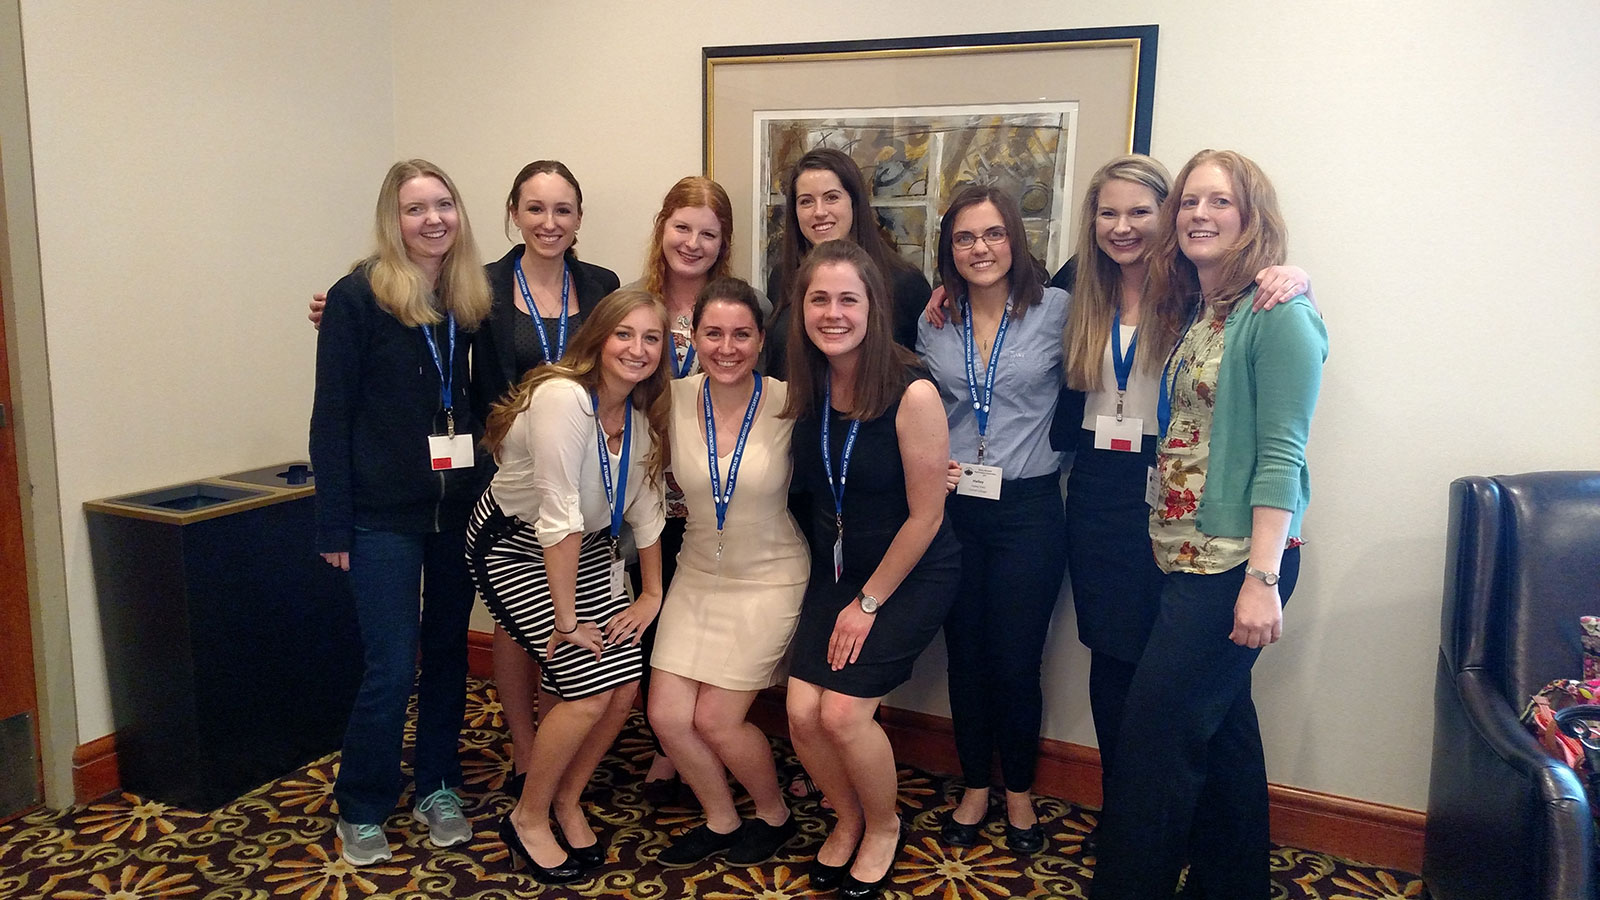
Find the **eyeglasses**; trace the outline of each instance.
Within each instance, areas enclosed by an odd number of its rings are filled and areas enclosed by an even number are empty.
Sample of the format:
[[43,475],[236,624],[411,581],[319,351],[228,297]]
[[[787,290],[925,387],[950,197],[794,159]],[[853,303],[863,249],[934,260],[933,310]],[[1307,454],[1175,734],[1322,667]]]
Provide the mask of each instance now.
[[983,241],[987,247],[992,247],[1006,243],[1008,236],[1006,229],[1000,226],[990,227],[979,235],[964,231],[955,233],[952,239],[952,244],[955,249],[962,250],[971,250],[979,240]]

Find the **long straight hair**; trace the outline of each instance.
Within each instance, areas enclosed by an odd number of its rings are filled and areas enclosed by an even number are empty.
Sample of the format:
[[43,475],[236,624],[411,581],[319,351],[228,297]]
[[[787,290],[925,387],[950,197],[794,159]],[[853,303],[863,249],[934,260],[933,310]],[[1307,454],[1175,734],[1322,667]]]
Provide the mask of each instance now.
[[[1236,303],[1255,287],[1254,276],[1263,268],[1282,264],[1286,258],[1287,234],[1273,185],[1256,163],[1235,151],[1202,150],[1186,163],[1174,180],[1174,189],[1162,208],[1163,233],[1150,266],[1150,295],[1185,317],[1197,301],[1210,305],[1218,317],[1227,317]],[[1216,165],[1230,176],[1241,221],[1241,232],[1237,243],[1225,249],[1219,283],[1211,294],[1203,297],[1196,267],[1179,249],[1176,221],[1186,181],[1197,167],[1208,164]]]
[[731,200],[721,185],[704,176],[689,176],[679,180],[667,193],[655,218],[643,272],[644,288],[657,296],[663,296],[668,270],[662,247],[664,232],[668,220],[678,209],[702,207],[710,209],[718,221],[722,232],[718,256],[708,273],[708,281],[730,276],[734,235]]
[[860,168],[850,156],[834,148],[816,148],[803,155],[789,172],[785,185],[785,207],[777,285],[768,285],[768,291],[779,291],[779,296],[770,298],[777,309],[797,298],[790,296],[804,290],[795,277],[802,261],[813,248],[799,226],[795,201],[797,180],[803,172],[821,170],[832,172],[839,180],[850,200],[852,220],[849,239],[865,251],[890,286],[895,273],[915,268],[900,256],[893,240],[884,230],[870,204],[870,195]]
[[[486,450],[497,456],[507,434],[517,417],[528,409],[531,397],[537,387],[554,379],[570,379],[592,393],[598,391],[602,380],[601,356],[606,344],[622,321],[638,308],[650,308],[655,314],[665,335],[667,327],[667,313],[660,301],[643,289],[634,288],[615,291],[602,299],[571,338],[564,354],[559,361],[532,369],[510,393],[491,407],[482,444]],[[652,450],[644,459],[651,484],[659,484],[663,467],[670,413],[669,374],[665,364],[659,362],[654,372],[632,389],[631,398],[634,407],[645,412],[652,440]]]
[[[375,253],[357,265],[366,269],[369,282],[379,306],[406,326],[430,325],[443,321],[445,313],[452,313],[461,329],[472,330],[487,316],[492,299],[464,204],[452,180],[439,167],[423,159],[409,159],[392,164],[384,178],[375,207]],[[447,189],[455,205],[458,220],[455,238],[441,263],[437,283],[432,285],[406,252],[400,224],[399,190],[410,180],[422,177],[435,178]]]
[[788,399],[781,416],[795,418],[829,414],[821,406],[823,386],[829,377],[829,360],[811,341],[805,330],[804,302],[815,271],[826,265],[847,265],[853,268],[865,287],[867,298],[866,326],[858,358],[853,402],[845,417],[865,421],[880,417],[900,398],[908,382],[908,368],[917,364],[917,358],[894,341],[892,301],[881,273],[867,252],[850,240],[838,239],[817,245],[802,261],[795,278],[795,302],[801,306],[790,318],[788,339],[789,379]]
[[954,259],[954,223],[960,212],[985,202],[994,206],[1001,217],[1011,252],[1011,267],[1007,275],[1012,301],[1012,314],[1020,321],[1027,311],[1041,301],[1048,276],[1046,268],[1030,252],[1018,201],[998,186],[970,184],[957,190],[941,222],[937,257],[940,276],[947,290],[958,300],[967,297],[968,286]]
[[[1114,312],[1121,307],[1123,268],[1100,248],[1096,235],[1100,195],[1109,181],[1120,180],[1149,189],[1155,197],[1154,219],[1160,223],[1162,205],[1170,192],[1170,179],[1166,169],[1157,160],[1145,155],[1125,155],[1109,161],[1093,175],[1086,190],[1079,216],[1080,230],[1074,253],[1079,261],[1066,328],[1066,378],[1069,388],[1089,391],[1102,389],[1102,365]],[[1181,310],[1152,303],[1141,305],[1135,365],[1147,374],[1159,374],[1172,347],[1176,344],[1183,321]],[[1146,247],[1146,261],[1150,261],[1158,241],[1152,239]]]

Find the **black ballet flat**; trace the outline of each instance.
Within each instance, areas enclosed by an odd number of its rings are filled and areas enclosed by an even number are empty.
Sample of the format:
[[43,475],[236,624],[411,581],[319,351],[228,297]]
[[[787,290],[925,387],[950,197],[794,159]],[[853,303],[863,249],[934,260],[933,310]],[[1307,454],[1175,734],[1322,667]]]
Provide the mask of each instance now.
[[955,808],[951,808],[941,818],[940,840],[945,844],[963,848],[973,847],[978,841],[981,832],[989,817],[987,809],[984,816],[979,822],[970,824],[960,822],[954,819]]
[[1045,845],[1045,840],[1042,827],[1038,822],[1027,828],[1020,828],[1013,825],[1008,820],[1006,828],[1006,843],[1007,849],[1014,853],[1030,855],[1035,854],[1043,850]]
[[518,870],[524,864],[529,867],[534,878],[541,883],[548,885],[563,885],[573,883],[583,878],[571,855],[561,863],[552,867],[543,866],[536,862],[521,841],[508,814],[501,819],[498,831],[501,839],[510,852],[513,870]]

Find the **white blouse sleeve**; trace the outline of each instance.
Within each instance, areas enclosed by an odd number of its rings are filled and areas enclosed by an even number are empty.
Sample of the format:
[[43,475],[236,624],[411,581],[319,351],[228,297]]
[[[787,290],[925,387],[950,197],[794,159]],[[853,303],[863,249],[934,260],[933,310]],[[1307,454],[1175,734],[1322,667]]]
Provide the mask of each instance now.
[[513,428],[522,429],[531,458],[532,516],[517,514],[532,523],[541,546],[549,548],[571,534],[585,532],[582,500],[584,454],[596,454],[595,422],[587,393],[577,383],[561,380],[543,384],[531,395],[529,407],[516,420]]

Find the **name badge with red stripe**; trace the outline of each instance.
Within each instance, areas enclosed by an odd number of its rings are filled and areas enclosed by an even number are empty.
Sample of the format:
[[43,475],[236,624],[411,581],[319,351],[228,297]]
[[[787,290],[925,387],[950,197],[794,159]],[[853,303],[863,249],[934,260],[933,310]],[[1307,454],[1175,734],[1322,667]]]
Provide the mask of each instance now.
[[1120,418],[1106,415],[1097,415],[1096,422],[1094,448],[1127,452],[1140,452],[1142,448],[1143,432],[1143,418],[1125,416]]
[[474,467],[475,462],[474,446],[471,434],[454,434],[452,435],[433,435],[428,438],[431,467],[434,471]]

